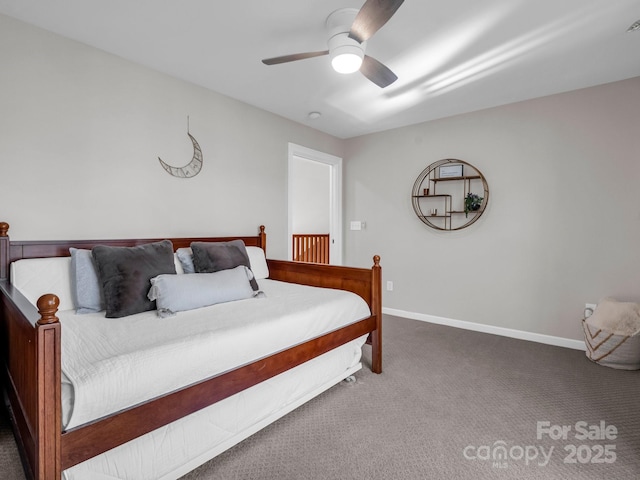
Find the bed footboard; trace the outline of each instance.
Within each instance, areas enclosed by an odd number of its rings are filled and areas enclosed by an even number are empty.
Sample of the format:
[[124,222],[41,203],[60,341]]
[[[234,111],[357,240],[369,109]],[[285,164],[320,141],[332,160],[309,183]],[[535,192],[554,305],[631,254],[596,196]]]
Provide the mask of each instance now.
[[382,320],[381,285],[382,277],[379,255],[374,255],[373,260],[373,265],[371,269],[356,268],[331,265],[275,260],[267,260],[269,271],[269,279],[320,287],[333,288],[350,291],[362,297],[368,304],[375,321],[376,329],[369,335],[369,342],[372,347],[372,364],[371,368],[374,373],[382,373]]

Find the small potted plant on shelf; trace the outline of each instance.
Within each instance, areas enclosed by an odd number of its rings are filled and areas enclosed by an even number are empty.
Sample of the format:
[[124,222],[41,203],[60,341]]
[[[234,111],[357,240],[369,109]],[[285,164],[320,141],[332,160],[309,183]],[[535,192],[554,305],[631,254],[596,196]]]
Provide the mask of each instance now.
[[472,193],[468,193],[465,197],[464,202],[464,207],[465,217],[467,217],[470,211],[476,211],[480,209],[483,198],[476,194]]

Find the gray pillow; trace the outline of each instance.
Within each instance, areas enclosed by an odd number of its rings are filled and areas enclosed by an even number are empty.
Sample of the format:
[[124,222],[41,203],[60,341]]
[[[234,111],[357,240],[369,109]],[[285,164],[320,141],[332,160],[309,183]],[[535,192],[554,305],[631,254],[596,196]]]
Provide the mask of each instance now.
[[172,242],[168,240],[132,247],[113,247],[101,245],[92,248],[92,254],[95,261],[105,300],[106,318],[117,318],[156,309],[155,303],[147,298],[147,294],[151,285],[150,279],[162,274],[176,274]]
[[81,314],[99,312],[105,309],[105,303],[97,272],[95,263],[93,259],[91,250],[70,248],[71,260],[71,271],[72,293],[74,296],[74,303],[76,307],[76,313]]
[[176,254],[185,274],[195,273],[195,269],[193,261],[192,249],[189,247],[184,248],[179,248],[176,250]]
[[156,301],[159,316],[164,317],[174,315],[176,312],[195,309],[220,303],[249,298],[258,295],[259,292],[254,292],[250,284],[250,279],[254,277],[249,268],[241,265],[233,269],[228,269],[212,273],[173,275],[160,275],[151,279],[151,287],[148,293],[148,299]]
[[[191,247],[193,254],[193,261],[196,273],[211,273],[223,270],[234,268],[241,265],[251,268],[249,259],[244,242],[238,239],[226,242],[192,242]],[[251,278],[251,285],[254,291],[258,291],[259,288],[255,278]]]

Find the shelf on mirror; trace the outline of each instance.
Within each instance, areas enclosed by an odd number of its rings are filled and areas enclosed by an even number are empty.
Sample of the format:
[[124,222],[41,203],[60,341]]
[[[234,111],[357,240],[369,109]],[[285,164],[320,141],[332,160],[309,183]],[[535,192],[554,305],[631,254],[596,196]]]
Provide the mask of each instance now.
[[420,198],[439,197],[452,197],[452,195],[448,194],[431,194],[427,195],[413,195],[414,198]]
[[433,178],[429,180],[435,182],[444,181],[453,181],[457,180],[474,179],[480,179],[482,178],[478,175],[474,175],[470,176],[452,177],[437,178]]

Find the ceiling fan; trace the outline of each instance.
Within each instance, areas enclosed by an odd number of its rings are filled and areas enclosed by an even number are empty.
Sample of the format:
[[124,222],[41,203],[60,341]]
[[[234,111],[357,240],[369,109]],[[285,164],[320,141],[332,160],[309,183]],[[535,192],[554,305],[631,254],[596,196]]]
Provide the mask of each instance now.
[[349,8],[340,9],[330,14],[326,21],[326,25],[329,35],[328,50],[287,55],[261,60],[265,65],[273,65],[326,55],[330,55],[333,69],[341,73],[351,73],[358,70],[371,81],[380,87],[384,88],[396,81],[397,77],[390,69],[375,59],[365,54],[366,41],[374,34],[393,16],[404,0],[367,0],[360,10]]

